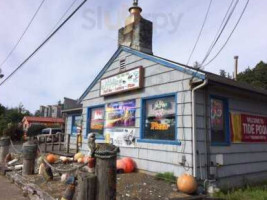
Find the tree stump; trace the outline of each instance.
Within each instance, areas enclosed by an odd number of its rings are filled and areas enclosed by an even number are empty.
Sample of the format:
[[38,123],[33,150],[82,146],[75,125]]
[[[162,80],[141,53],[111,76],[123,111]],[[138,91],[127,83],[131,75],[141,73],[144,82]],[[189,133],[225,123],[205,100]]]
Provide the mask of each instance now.
[[95,200],[96,192],[96,176],[87,172],[80,172],[78,175],[78,193],[77,200]]
[[116,176],[117,178],[116,169],[117,148],[117,147],[114,146],[109,144],[104,144],[100,145],[95,153],[96,161],[96,173],[95,171],[97,178],[97,189],[96,200],[116,200],[116,180],[117,182]]
[[30,141],[23,144],[23,166],[22,175],[30,175],[34,174],[35,161],[37,153],[37,145],[34,143]]
[[5,160],[6,157],[9,152],[10,140],[10,138],[8,137],[1,137],[0,140],[0,163],[3,164],[4,164]]

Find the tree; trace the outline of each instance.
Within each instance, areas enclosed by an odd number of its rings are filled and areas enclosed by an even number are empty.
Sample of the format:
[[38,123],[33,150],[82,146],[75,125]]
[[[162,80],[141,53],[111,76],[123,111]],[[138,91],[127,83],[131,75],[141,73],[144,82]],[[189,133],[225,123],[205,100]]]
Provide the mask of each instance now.
[[248,67],[245,71],[238,74],[237,79],[238,81],[247,83],[257,87],[260,87],[264,89],[267,89],[267,63],[265,63],[262,61],[255,66],[255,68],[251,69]]
[[34,137],[38,135],[39,134],[41,134],[41,131],[45,128],[47,127],[43,125],[31,125],[28,130],[27,132],[27,136],[32,137]]
[[220,76],[225,77],[226,77],[226,73],[227,74],[225,70],[221,69],[220,72]]

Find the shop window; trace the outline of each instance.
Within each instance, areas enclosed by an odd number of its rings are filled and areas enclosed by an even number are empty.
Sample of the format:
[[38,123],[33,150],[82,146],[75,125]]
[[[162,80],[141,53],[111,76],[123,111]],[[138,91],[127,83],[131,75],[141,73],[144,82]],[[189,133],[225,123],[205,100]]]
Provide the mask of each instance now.
[[88,111],[88,117],[87,128],[88,126],[87,132],[87,136],[90,133],[95,133],[97,137],[103,137],[104,128],[105,114],[104,106],[102,106],[100,107],[89,108]]
[[78,128],[81,128],[82,126],[82,116],[78,115],[74,115],[76,116],[72,116],[72,126],[71,133],[72,135],[76,135],[78,132]]
[[211,107],[211,140],[212,144],[216,145],[225,145],[229,144],[229,138],[230,140],[229,133],[229,116],[228,103],[227,99],[216,97],[211,97],[210,101]]
[[167,96],[159,98],[147,99],[143,101],[143,132],[142,139],[158,140],[169,141],[174,141],[176,138],[176,102],[174,94],[173,96]]
[[106,114],[107,118],[106,125],[107,128],[120,127],[134,127],[135,125],[135,120],[136,104],[135,100],[128,100],[130,101],[119,102],[107,104],[106,110]]

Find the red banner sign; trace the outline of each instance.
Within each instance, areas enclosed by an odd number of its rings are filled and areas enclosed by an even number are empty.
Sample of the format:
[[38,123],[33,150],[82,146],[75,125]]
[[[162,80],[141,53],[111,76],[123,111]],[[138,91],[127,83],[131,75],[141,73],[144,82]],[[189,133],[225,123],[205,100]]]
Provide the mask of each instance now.
[[231,116],[232,142],[267,142],[267,117],[258,116],[252,115],[240,114],[236,114],[232,113]]

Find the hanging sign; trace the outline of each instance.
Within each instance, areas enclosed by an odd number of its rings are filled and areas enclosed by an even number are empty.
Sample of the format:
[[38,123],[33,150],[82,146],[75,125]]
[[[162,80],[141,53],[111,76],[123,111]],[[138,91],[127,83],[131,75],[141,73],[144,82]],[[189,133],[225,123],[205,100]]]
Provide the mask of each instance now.
[[123,92],[129,91],[142,88],[143,86],[143,80],[144,76],[143,73],[143,69],[142,67],[138,67],[118,74],[113,76],[108,77],[101,80],[100,87],[100,95],[102,96],[106,96],[118,93]]
[[237,113],[231,113],[231,124],[232,138],[232,142],[236,143],[243,142],[267,142],[267,117],[252,115],[243,114]]

